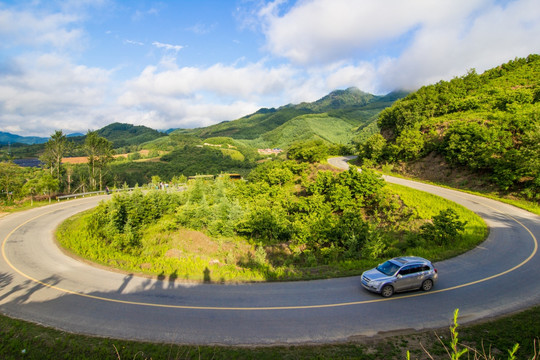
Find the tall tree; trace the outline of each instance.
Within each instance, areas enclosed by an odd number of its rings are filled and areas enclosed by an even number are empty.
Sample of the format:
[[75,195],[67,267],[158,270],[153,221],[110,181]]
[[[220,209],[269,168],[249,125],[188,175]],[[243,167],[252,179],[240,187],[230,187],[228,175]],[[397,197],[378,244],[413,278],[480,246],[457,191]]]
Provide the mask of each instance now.
[[103,171],[108,163],[112,160],[112,143],[105,138],[98,135],[96,131],[89,131],[86,136],[84,147],[84,149],[88,157],[90,187],[96,190],[99,181],[99,190],[102,190],[103,186],[102,182],[103,176]]
[[40,158],[40,160],[43,161],[50,170],[50,174],[56,177],[56,178],[60,184],[61,180],[62,158],[66,155],[70,148],[70,143],[68,142],[66,137],[61,130],[56,130],[54,134],[50,138],[45,145],[45,150],[44,154]]

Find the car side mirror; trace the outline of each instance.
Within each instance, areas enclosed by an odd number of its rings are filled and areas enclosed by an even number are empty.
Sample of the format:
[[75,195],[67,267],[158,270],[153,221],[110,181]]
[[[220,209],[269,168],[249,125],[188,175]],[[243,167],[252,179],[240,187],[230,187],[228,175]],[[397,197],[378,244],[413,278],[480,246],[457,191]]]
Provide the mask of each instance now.
[[399,274],[397,276],[398,279],[402,278],[402,276],[403,275]]

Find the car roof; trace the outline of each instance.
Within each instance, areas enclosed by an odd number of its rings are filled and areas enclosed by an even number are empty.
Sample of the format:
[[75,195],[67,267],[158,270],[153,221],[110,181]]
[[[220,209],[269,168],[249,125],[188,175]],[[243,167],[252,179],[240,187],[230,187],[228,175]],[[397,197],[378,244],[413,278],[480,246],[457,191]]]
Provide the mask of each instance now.
[[404,265],[412,263],[430,263],[430,261],[421,257],[413,256],[403,256],[399,257],[396,257],[391,260],[402,265]]

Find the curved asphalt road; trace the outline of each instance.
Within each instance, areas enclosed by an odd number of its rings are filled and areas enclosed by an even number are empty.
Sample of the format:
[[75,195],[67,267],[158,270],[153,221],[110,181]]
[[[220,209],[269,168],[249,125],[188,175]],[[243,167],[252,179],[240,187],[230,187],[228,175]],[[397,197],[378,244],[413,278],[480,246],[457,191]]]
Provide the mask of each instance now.
[[[453,309],[460,308],[460,323],[496,316],[540,304],[540,256],[537,250],[540,237],[540,217],[508,205],[487,199],[454,191],[394,178],[386,179],[434,193],[464,205],[481,215],[490,226],[490,236],[480,246],[464,255],[435,264],[440,274],[438,283],[433,291],[398,294],[387,300],[361,289],[359,277],[303,282],[246,284],[241,285],[189,284],[165,280],[152,280],[106,271],[74,260],[64,255],[53,242],[54,228],[67,217],[94,206],[106,197],[96,197],[73,200],[9,215],[0,219],[0,239],[2,243],[2,255],[0,259],[0,311],[4,314],[72,332],[117,338],[192,344],[266,344],[311,343],[342,341],[385,332],[412,329],[427,329],[450,326]],[[337,165],[343,166],[342,158]]]

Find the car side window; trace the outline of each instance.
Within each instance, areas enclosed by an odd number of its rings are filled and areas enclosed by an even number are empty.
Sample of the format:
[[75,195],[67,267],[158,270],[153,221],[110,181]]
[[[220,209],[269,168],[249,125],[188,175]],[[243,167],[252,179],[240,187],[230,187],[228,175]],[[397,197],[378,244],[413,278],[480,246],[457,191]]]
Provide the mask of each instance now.
[[415,266],[411,269],[411,273],[418,273],[423,271],[423,266],[421,265],[417,265]]
[[403,276],[406,275],[418,273],[428,270],[429,270],[429,267],[422,265],[411,265],[409,266],[404,267],[400,270],[399,274]]
[[399,274],[403,276],[406,275],[410,274],[412,269],[412,267],[410,266],[406,266],[402,268],[399,272]]

